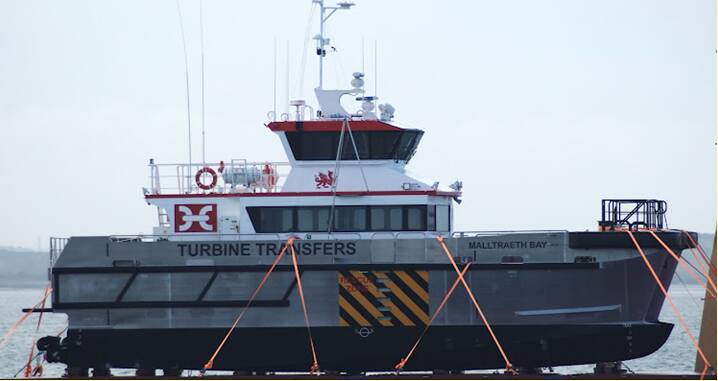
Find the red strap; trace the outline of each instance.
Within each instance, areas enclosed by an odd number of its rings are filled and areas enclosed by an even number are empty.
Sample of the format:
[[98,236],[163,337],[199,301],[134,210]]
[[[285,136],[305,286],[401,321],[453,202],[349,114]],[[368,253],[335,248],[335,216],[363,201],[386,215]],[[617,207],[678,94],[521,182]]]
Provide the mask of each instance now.
[[303,290],[295,252],[294,247],[290,246],[292,260],[299,294],[302,306],[304,316],[309,338],[311,352],[313,360],[312,366],[310,368],[310,374],[315,375],[318,373],[319,369],[315,347],[311,332]]
[[[448,290],[440,304],[434,312],[428,323],[425,327],[422,333],[417,340],[414,345],[408,353],[406,357],[402,358],[399,363],[395,367],[397,373],[401,371],[404,367],[406,363],[410,358],[424,336],[435,319],[441,311],[456,288],[458,286],[460,279],[458,276],[449,290]],[[463,270],[461,272],[462,277],[466,273],[471,263],[467,263]]]
[[[683,329],[689,337],[701,358],[707,366],[711,366],[710,363],[698,344],[698,343],[690,331],[682,316],[678,310],[660,279],[651,265],[639,244],[630,230],[624,230],[629,236],[655,281],[669,303],[678,319]],[[702,375],[701,376],[702,380],[708,368],[705,367]]]
[[494,333],[490,325],[488,320],[481,309],[469,286],[468,285],[462,275],[442,236],[435,237],[439,242],[442,248],[452,265],[460,280],[467,292],[481,318],[501,355],[505,362],[506,370],[514,372],[513,367],[506,354],[498,339]]
[[213,354],[203,367],[202,372],[203,373],[207,370],[212,368],[215,359],[221,350],[243,316],[250,306],[252,302],[263,286],[271,273],[284,255],[288,247],[292,247],[295,237],[290,237],[264,276],[246,304],[218,346]]

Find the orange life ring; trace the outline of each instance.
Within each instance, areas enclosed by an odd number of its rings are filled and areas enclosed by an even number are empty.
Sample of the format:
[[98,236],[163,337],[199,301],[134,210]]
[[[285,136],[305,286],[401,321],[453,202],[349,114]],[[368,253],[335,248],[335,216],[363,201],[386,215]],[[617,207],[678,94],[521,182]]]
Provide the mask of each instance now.
[[[215,187],[218,179],[217,174],[212,168],[208,167],[203,167],[196,173],[195,178],[196,185],[201,189],[205,190],[209,190]],[[212,176],[212,180],[210,184],[204,184],[201,179],[203,174],[207,173]]]
[[274,170],[269,164],[265,164],[265,165],[262,171],[266,188],[269,189],[273,188],[276,184],[277,180],[276,174]]

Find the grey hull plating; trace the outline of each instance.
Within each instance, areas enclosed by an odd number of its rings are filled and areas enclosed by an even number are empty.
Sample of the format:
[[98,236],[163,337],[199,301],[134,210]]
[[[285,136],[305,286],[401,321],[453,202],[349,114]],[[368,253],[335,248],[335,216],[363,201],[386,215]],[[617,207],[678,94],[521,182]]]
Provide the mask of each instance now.
[[[53,311],[69,314],[69,334],[52,359],[79,366],[151,364],[158,367],[167,366],[171,358],[182,368],[201,368],[221,333],[226,331],[274,259],[282,244],[280,240],[242,240],[141,242],[100,237],[72,238],[53,268]],[[670,325],[656,323],[664,298],[625,233],[530,232],[506,234],[479,234],[446,240],[457,261],[473,263],[466,279],[516,366],[546,366],[621,360],[643,356],[660,348],[670,331]],[[318,333],[317,345],[331,353],[352,342],[354,356],[327,355],[332,369],[386,370],[385,356],[398,361],[438,304],[457,276],[435,239],[419,236],[400,239],[353,239],[347,235],[326,239],[300,240],[296,246],[311,324]],[[433,337],[411,367],[415,369],[454,368],[458,369],[502,367],[488,353],[495,350],[465,291],[458,288],[432,326]],[[270,343],[306,348],[306,331],[289,257],[283,259],[234,334]],[[652,265],[665,284],[669,286],[676,264],[647,233],[636,233]],[[307,370],[305,361],[266,363],[259,361],[217,362],[217,367],[225,369]],[[373,301],[346,280],[367,278],[380,293],[382,276],[388,278],[385,294]],[[172,343],[172,348],[191,338],[194,355],[167,355],[166,350],[140,351],[130,349]],[[678,253],[688,246],[679,233],[663,232],[659,236]],[[222,357],[253,359],[239,343],[224,350]],[[601,345],[586,339],[585,332],[603,336]],[[129,350],[135,357],[104,347],[108,346]]]

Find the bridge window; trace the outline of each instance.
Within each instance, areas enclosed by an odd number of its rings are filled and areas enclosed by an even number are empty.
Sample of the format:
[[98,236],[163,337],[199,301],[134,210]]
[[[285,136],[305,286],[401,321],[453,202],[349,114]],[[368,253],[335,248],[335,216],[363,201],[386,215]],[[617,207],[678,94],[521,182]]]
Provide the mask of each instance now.
[[[408,161],[413,155],[423,134],[421,130],[402,130],[400,131],[360,131],[352,132],[360,160],[395,160]],[[294,132],[286,132],[287,139],[296,160],[336,160],[337,150],[341,133],[337,131],[329,132],[324,131],[314,132],[298,131]],[[345,131],[342,147],[342,160],[356,160],[356,154],[349,132]]]

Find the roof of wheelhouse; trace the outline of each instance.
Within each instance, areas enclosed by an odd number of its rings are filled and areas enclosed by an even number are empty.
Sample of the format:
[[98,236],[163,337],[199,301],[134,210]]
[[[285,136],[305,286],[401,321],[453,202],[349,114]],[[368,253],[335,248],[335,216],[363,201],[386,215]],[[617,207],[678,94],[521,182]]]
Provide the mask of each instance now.
[[[341,131],[344,121],[335,119],[323,120],[287,121],[280,121],[270,122],[267,126],[272,132],[291,132],[295,131],[318,132],[336,132]],[[351,131],[357,132],[362,131],[391,131],[414,130],[398,127],[380,120],[349,120],[349,124]]]

